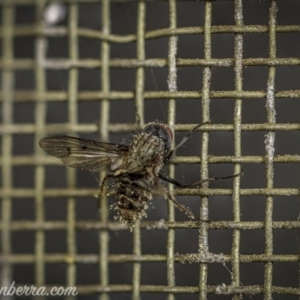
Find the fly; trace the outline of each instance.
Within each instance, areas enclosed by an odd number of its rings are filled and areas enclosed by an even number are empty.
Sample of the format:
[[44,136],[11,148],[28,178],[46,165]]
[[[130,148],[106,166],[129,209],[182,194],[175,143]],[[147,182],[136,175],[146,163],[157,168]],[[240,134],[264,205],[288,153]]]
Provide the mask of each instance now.
[[116,202],[113,206],[117,213],[116,219],[133,227],[137,221],[146,216],[146,212],[152,199],[152,194],[153,190],[163,191],[163,195],[165,199],[173,202],[176,207],[192,219],[196,219],[195,215],[186,207],[178,202],[171,196],[167,190],[160,185],[160,179],[175,185],[180,188],[186,188],[192,186],[198,186],[205,182],[218,180],[240,176],[240,174],[222,177],[212,177],[189,184],[182,184],[174,179],[169,177],[161,171],[163,167],[174,156],[177,149],[183,145],[194,131],[206,123],[198,125],[182,139],[180,143],[171,151],[171,147],[173,140],[173,132],[167,125],[159,122],[151,122],[146,125],[142,131],[134,136],[132,141],[129,146],[125,145],[100,142],[69,136],[63,136],[49,137],[41,139],[39,144],[44,151],[53,156],[60,159],[66,166],[93,172],[98,172],[104,168],[110,172],[103,180],[100,186],[100,191],[102,191],[108,179],[112,179],[114,188],[116,192]]

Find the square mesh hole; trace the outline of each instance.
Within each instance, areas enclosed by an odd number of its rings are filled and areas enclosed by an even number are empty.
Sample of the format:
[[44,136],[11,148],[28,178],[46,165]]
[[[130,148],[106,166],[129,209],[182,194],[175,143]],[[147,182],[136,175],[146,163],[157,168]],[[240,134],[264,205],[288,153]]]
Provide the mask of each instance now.
[[257,25],[255,24],[264,25],[268,25],[269,23],[269,10],[270,4],[269,2],[261,1],[243,1],[243,14],[244,24],[249,25]]
[[45,169],[45,187],[50,188],[64,188],[67,186],[66,179],[66,167],[64,166],[47,166]]
[[267,122],[266,106],[266,102],[265,99],[258,99],[253,98],[243,101],[242,108],[242,121],[244,124],[255,123],[263,123]]
[[156,58],[165,58],[168,56],[169,38],[167,37],[160,37],[162,38],[155,39],[151,39],[146,41],[145,44],[146,57],[147,59]]
[[[201,101],[198,99],[177,99],[176,102],[176,124],[183,124],[181,123],[190,124],[201,124],[202,122],[202,117],[201,119],[202,113],[202,108]],[[189,107],[189,114],[186,114],[182,113],[186,108],[187,107]],[[195,136],[193,134],[191,138]],[[179,142],[179,137],[178,140]]]
[[143,230],[141,234],[142,246],[142,253],[145,254],[166,254],[166,250],[167,244],[166,246],[167,236],[167,231],[165,230]]
[[29,155],[33,153],[36,145],[35,144],[35,140],[33,135],[18,134],[13,136],[13,155]]
[[[115,64],[117,63],[113,61],[114,58],[118,59],[118,58],[122,59],[123,58],[130,58],[135,59],[137,54],[135,53],[137,52],[136,47],[136,43],[120,43],[122,44],[116,43],[111,43],[110,46],[110,57],[112,58],[111,63],[115,63]],[[118,66],[123,64],[120,62],[118,62]]]
[[48,253],[65,253],[67,250],[67,244],[66,246],[67,241],[66,240],[67,236],[66,231],[50,230],[45,232],[45,252]]
[[[210,110],[211,119],[212,123],[217,124],[219,123],[224,124],[232,124],[234,119],[234,111],[235,103],[234,99],[211,99],[210,106]],[[221,135],[225,132],[220,132]]]
[[196,263],[178,263],[176,264],[175,265],[175,276],[176,284],[180,286],[197,286],[199,283],[199,265]]
[[150,122],[154,122],[156,120],[163,121],[161,122],[166,123],[167,121],[167,113],[168,101],[166,101],[158,99],[152,99],[154,100],[149,100],[144,103],[145,121],[146,123]]
[[264,221],[265,219],[265,196],[241,196],[240,200],[241,220],[244,221]]
[[241,235],[240,244],[240,253],[246,255],[259,254],[263,254],[265,250],[265,231],[262,229],[252,229],[250,230],[240,231],[240,237]]
[[232,230],[226,230],[210,230],[208,236],[208,240],[209,250],[211,253],[218,254],[229,254],[231,253],[232,241]]
[[233,210],[232,200],[231,197],[227,196],[213,196],[209,198],[209,220],[214,221],[231,221],[233,218],[232,212]]
[[98,254],[99,252],[99,231],[97,230],[88,230],[84,231],[80,231],[76,232],[76,248],[78,253],[81,254],[88,254],[93,253]]
[[194,59],[192,58],[199,59],[203,59],[204,57],[204,39],[203,35],[180,35],[178,39],[178,49],[177,53],[178,57],[182,58],[183,59]]
[[101,106],[99,102],[100,101],[92,101],[94,102],[86,101],[80,101],[82,102],[78,102],[77,109],[78,123],[92,123],[96,124],[99,123],[100,117],[101,115],[100,110]]
[[55,263],[49,263],[45,265],[45,275],[46,283],[50,285],[64,285],[66,284],[67,270],[67,265],[65,264],[59,263],[61,264]]
[[101,74],[99,69],[81,69],[79,70],[78,89],[80,91],[84,91],[82,90],[91,91],[99,91],[101,88]]
[[34,264],[15,264],[13,267],[13,278],[15,282],[16,285],[33,285],[35,280],[34,279]]
[[175,248],[174,252],[180,254],[198,253],[198,238],[199,232],[196,230],[176,229],[175,234]]
[[263,285],[264,283],[264,274],[265,270],[264,265],[263,263],[256,263],[252,262],[254,263],[241,263],[240,266],[241,282],[243,282],[243,285]]
[[[169,26],[169,21],[167,17],[166,17],[169,13],[169,5],[168,3],[160,2],[147,2],[146,7],[146,16],[145,21],[146,19],[146,30],[149,31],[157,29],[168,28]],[[178,19],[180,19],[179,15],[178,14]],[[157,13],[159,10],[159,14]]]
[[299,117],[298,113],[300,109],[300,102],[296,100],[298,99],[282,98],[276,98],[275,101],[276,117],[276,121],[279,123],[298,123],[299,121]]
[[[141,280],[141,284],[150,285],[167,285],[167,268],[165,263],[162,263],[153,262],[149,263],[143,263],[142,268]],[[155,272],[155,276],[151,275]]]
[[[112,231],[110,235],[109,252],[112,254],[132,254],[133,248],[133,238],[132,233],[128,230],[122,230],[118,231]],[[119,246],[122,245],[122,247]]]
[[[265,132],[255,131],[243,131],[242,134],[242,151],[243,155],[247,155],[251,156],[258,155],[265,155]],[[253,140],[254,141],[256,142],[254,144]]]
[[300,177],[299,174],[299,164],[287,163],[288,164],[280,163],[274,165],[274,174],[275,172],[274,181],[274,187],[277,188],[294,188],[298,189],[299,187],[299,181]]
[[15,23],[16,25],[23,24],[30,24],[35,23],[36,20],[35,15],[35,6],[33,5],[17,5],[15,8]]
[[26,254],[24,253],[30,254],[34,253],[35,237],[35,232],[33,231],[28,231],[22,230],[24,231],[15,231],[11,232],[11,241],[12,253],[17,254]]
[[112,90],[121,91],[134,91],[135,89],[136,71],[133,69],[111,69],[110,73],[111,87]]
[[244,164],[243,163],[242,168],[244,172],[243,176],[241,178],[241,188],[265,188],[266,183],[265,182],[265,166],[262,164]]
[[33,58],[35,54],[35,38],[33,37],[15,37],[13,42],[13,46],[14,52],[13,54],[15,59],[22,58]]
[[297,130],[293,131],[280,131],[276,132],[275,139],[275,153],[279,155],[289,154],[293,155],[297,155],[299,154],[300,136],[300,132]]
[[212,25],[233,25],[235,24],[234,15],[234,2],[228,1],[224,2],[222,1],[218,1],[216,2],[212,2]]
[[[231,282],[231,275],[229,270],[223,264],[217,263],[211,263],[209,264],[208,265],[208,269],[207,284],[210,285],[224,285],[222,284],[229,285]],[[223,296],[220,298],[223,299]]]
[[234,155],[234,136],[233,132],[228,132],[226,131],[222,132],[218,131],[214,131],[210,133],[209,151],[211,155],[218,156],[225,156]]
[[299,89],[299,83],[298,79],[300,76],[300,68],[296,66],[277,66],[276,69],[275,85],[276,91],[286,90],[290,90]]
[[48,102],[47,106],[46,121],[47,124],[59,123],[64,123],[68,121],[68,108],[67,103],[64,103]]
[[15,220],[33,220],[35,217],[35,210],[34,199],[30,198],[13,198],[12,201],[12,219]]
[[33,103],[14,103],[13,110],[13,119],[15,124],[24,123],[33,123],[35,119],[35,104]]
[[76,284],[80,285],[97,284],[98,284],[100,280],[99,269],[99,264],[81,263],[79,263],[75,265],[77,270],[76,275]]
[[111,9],[111,29],[112,33],[120,35],[125,35],[135,33],[137,28],[136,27],[138,17],[137,12],[138,14],[137,3],[111,3],[110,7]]
[[17,70],[15,73],[15,90],[34,90],[35,88],[35,75],[33,71],[29,70]]
[[13,186],[17,188],[21,188],[19,187],[26,188],[33,188],[34,186],[34,181],[35,177],[34,173],[34,167],[30,166],[14,166],[13,169]]
[[[243,89],[246,90],[252,91],[265,90],[267,89],[268,69],[267,67],[260,67],[252,66],[243,69]],[[251,101],[251,100],[252,99],[248,100]]]
[[83,197],[81,198],[77,198],[76,201],[76,219],[79,220],[98,220],[99,216],[98,208],[99,208],[98,200],[94,197]]
[[299,56],[300,46],[300,40],[299,42],[300,37],[300,33],[298,32],[295,32],[291,33],[277,33],[276,38],[277,47],[277,51],[276,55],[279,57],[287,57],[285,58],[293,57],[297,57]]
[[274,197],[273,208],[273,220],[276,221],[285,221],[289,220],[290,221],[294,221],[298,219],[300,212],[299,202],[297,198],[298,197],[278,196]]
[[269,55],[269,35],[266,33],[245,33],[243,36],[243,57],[246,58],[267,58]]
[[234,55],[234,35],[232,34],[220,34],[216,35],[212,35],[212,57],[215,58],[232,58]]
[[[168,69],[164,67],[165,68],[149,68],[145,69],[144,75],[145,77],[145,83],[144,90],[147,91],[161,91],[168,90]],[[147,113],[147,111],[144,112]]]
[[93,58],[99,60],[101,57],[101,43],[99,40],[88,38],[83,38],[81,36],[78,40],[79,54],[79,58],[87,59],[91,59]]
[[44,211],[45,219],[51,221],[66,220],[67,214],[67,199],[65,198],[56,197],[52,198],[45,198],[44,201]]
[[91,28],[91,29],[100,30],[102,22],[102,7],[100,3],[80,3],[78,6],[78,27]]
[[286,262],[278,262],[273,263],[273,272],[272,285],[274,286],[291,287],[298,288],[299,284],[298,278],[299,272],[299,266],[297,262],[290,263]]
[[47,56],[49,58],[68,58],[69,56],[69,42],[68,37],[51,37],[47,39],[48,43],[48,47]]
[[204,24],[204,10],[205,6],[203,2],[178,2],[177,5],[177,26],[180,27],[203,26]]
[[68,75],[68,71],[62,70],[47,70],[46,73],[46,86],[48,91],[66,92],[68,89],[68,80],[69,76]]
[[135,105],[134,101],[130,100],[117,100],[110,103],[110,122],[113,123],[130,123],[134,122],[135,118],[136,111],[135,109]]
[[212,69],[211,80],[211,84],[210,89],[213,90],[217,91],[224,90],[234,90],[234,72],[233,67],[226,67],[228,68],[220,67],[216,67]]
[[287,0],[285,1],[279,1],[277,5],[278,7],[277,19],[277,23],[280,25],[292,25],[290,24],[296,25],[300,25],[300,21],[298,17],[297,11],[298,11],[300,7],[300,3],[297,1],[291,0]]
[[132,284],[133,264],[131,263],[115,263],[117,264],[110,263],[109,266],[109,282],[112,284]]
[[299,252],[299,240],[300,236],[299,233],[299,229],[290,229],[286,228],[288,229],[274,229],[273,232],[273,250],[274,254],[285,255],[283,254],[289,255],[293,254],[298,256]]
[[182,90],[183,91],[187,90],[192,91],[198,91],[202,89],[202,87],[203,73],[201,68],[189,67],[179,68],[177,75],[178,86],[178,90]]

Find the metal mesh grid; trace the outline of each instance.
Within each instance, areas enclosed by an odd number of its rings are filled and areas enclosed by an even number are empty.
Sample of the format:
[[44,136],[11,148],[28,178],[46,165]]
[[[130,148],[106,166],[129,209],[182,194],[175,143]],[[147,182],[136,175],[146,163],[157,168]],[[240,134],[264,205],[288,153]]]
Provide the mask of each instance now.
[[[176,294],[198,294],[198,299],[207,299],[207,294],[232,295],[233,299],[239,299],[245,295],[264,294],[264,299],[271,299],[275,295],[300,295],[300,289],[296,287],[275,286],[272,282],[272,263],[277,262],[288,262],[299,263],[299,254],[273,254],[273,229],[299,229],[300,221],[273,221],[273,196],[299,196],[299,188],[274,188],[274,163],[300,163],[300,155],[273,155],[275,131],[295,131],[300,129],[300,123],[276,123],[275,98],[299,98],[300,90],[289,90],[275,91],[275,66],[299,66],[300,58],[276,58],[276,33],[300,32],[300,25],[276,25],[277,1],[270,1],[269,25],[243,25],[243,0],[234,0],[234,11],[235,25],[224,25],[212,26],[212,6],[214,1],[205,1],[205,21],[203,27],[178,28],[176,23],[177,15],[177,1],[169,0],[169,28],[150,31],[145,31],[145,15],[147,2],[139,1],[137,5],[137,34],[119,35],[111,34],[110,13],[111,1],[70,0],[68,8],[69,18],[68,25],[49,28],[43,27],[42,16],[47,1],[37,0],[10,0],[2,2],[2,27],[0,31],[2,42],[2,58],[0,65],[2,72],[2,90],[1,97],[3,118],[0,130],[2,137],[2,187],[0,191],[2,202],[1,236],[2,240],[1,270],[2,285],[8,286],[13,277],[12,271],[13,265],[33,263],[35,267],[35,285],[40,286],[48,284],[45,275],[45,264],[65,263],[67,267],[66,285],[77,286],[80,294],[100,293],[102,299],[106,299],[119,292],[131,292],[133,299],[139,299],[144,292],[168,294],[168,299],[174,299]],[[47,135],[62,133],[98,133],[102,141],[109,140],[109,132],[127,132],[132,130],[133,124],[110,123],[108,116],[111,102],[115,100],[134,100],[137,112],[144,125],[144,100],[168,99],[168,124],[178,132],[191,130],[196,124],[175,124],[176,100],[184,98],[202,101],[202,123],[210,120],[210,99],[228,98],[235,99],[233,124],[212,124],[201,127],[202,134],[201,155],[189,157],[176,157],[170,166],[170,175],[174,177],[176,164],[201,164],[201,177],[205,178],[209,176],[208,168],[209,164],[229,163],[234,165],[234,173],[241,172],[241,164],[265,164],[266,188],[241,188],[241,178],[235,178],[231,189],[210,188],[207,183],[200,189],[187,189],[179,190],[169,187],[172,195],[193,195],[201,197],[200,218],[209,221],[209,196],[232,196],[233,220],[202,222],[199,228],[199,223],[190,221],[175,222],[175,211],[172,204],[168,204],[168,220],[163,227],[167,229],[167,250],[165,255],[141,254],[141,228],[161,230],[161,221],[143,221],[140,228],[136,227],[133,233],[133,254],[109,254],[109,232],[126,229],[120,224],[109,220],[107,199],[100,200],[100,221],[76,221],[75,198],[98,194],[98,188],[82,188],[76,185],[76,175],[74,170],[67,170],[67,188],[45,188],[45,167],[51,165],[59,165],[59,161],[43,154],[38,145],[39,139]],[[269,33],[269,58],[243,58],[243,33]],[[178,36],[204,34],[204,59],[182,59],[177,57]],[[208,148],[210,131],[234,131],[234,156],[210,156]],[[266,196],[265,221],[241,221],[240,196]],[[98,31],[78,27],[78,3],[101,2],[102,26]],[[177,91],[177,67],[203,67],[203,80],[202,91]],[[259,124],[242,124],[241,113],[243,100],[261,97],[266,103],[267,122]],[[265,229],[265,249],[263,254],[240,254],[240,235],[242,230]],[[266,154],[259,156],[243,156],[241,150],[242,142],[241,135],[243,131],[266,131]],[[268,77],[265,90],[248,91],[243,89],[243,70],[245,66],[268,66]],[[135,91],[112,91],[110,87],[110,72],[111,68],[134,68],[136,72]],[[199,244],[197,253],[175,254],[175,229],[199,229]],[[167,285],[146,285],[141,283],[141,271],[145,262],[167,262]],[[209,251],[208,232],[212,229],[233,229],[231,254],[214,254]],[[76,249],[76,232],[78,230],[100,230],[100,254],[77,254]],[[179,262],[199,263],[199,283],[196,287],[175,285],[175,264]],[[234,67],[235,85],[234,90],[211,91],[211,67]],[[168,67],[168,91],[144,91],[145,69],[149,67],[154,68]],[[212,35],[217,33],[234,33],[234,58],[212,58]],[[12,199],[16,197],[35,198],[35,221],[12,221]],[[45,197],[67,197],[67,219],[63,221],[45,221],[44,202]],[[15,254],[11,248],[11,236],[13,231],[30,230],[35,232],[34,254]],[[240,278],[240,263],[260,262],[264,264],[264,285],[244,285]],[[80,91],[77,84],[80,68],[101,68],[101,91]],[[78,103],[86,101],[101,101],[101,116],[98,124],[79,124],[77,115]],[[92,285],[76,285],[76,263],[99,263],[100,283]],[[54,230],[66,230],[67,252],[62,254],[45,254],[45,231]],[[132,284],[109,284],[108,263],[129,263],[133,263]],[[209,263],[231,263],[231,282],[227,285],[207,285]],[[65,59],[49,59],[46,55],[47,37],[69,36],[69,57]],[[31,59],[15,59],[13,55],[13,38],[22,36],[35,36],[35,57]],[[34,166],[35,174],[34,188],[16,188],[12,180],[12,170],[13,166]],[[35,102],[35,124],[15,124],[13,118],[13,105],[19,102]],[[48,70],[69,70],[68,91],[48,91],[46,84],[46,72]],[[47,124],[46,115],[47,103],[68,101],[68,122],[59,124]],[[168,58],[146,59],[145,40],[168,36]],[[13,156],[13,140],[14,134],[34,134],[35,147],[33,155]],[[101,59],[79,59],[78,42],[79,37],[98,40],[101,44]],[[14,91],[14,70],[35,70],[35,90]],[[132,43],[136,43],[138,56],[134,59],[110,59],[110,43]],[[25,26],[14,25],[15,8],[19,5],[35,5],[36,15],[36,24]]]

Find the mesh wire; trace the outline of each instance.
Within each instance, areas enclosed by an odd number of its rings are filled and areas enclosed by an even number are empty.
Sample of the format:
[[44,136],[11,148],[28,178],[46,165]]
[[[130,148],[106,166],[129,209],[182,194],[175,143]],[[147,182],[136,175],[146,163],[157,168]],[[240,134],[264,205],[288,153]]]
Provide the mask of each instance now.
[[[274,163],[300,163],[300,155],[273,155],[275,131],[296,131],[300,129],[300,123],[276,123],[275,98],[300,98],[300,90],[275,90],[275,66],[300,66],[300,57],[276,58],[276,33],[300,32],[300,25],[276,25],[277,1],[270,1],[269,25],[243,25],[243,0],[234,0],[234,11],[235,25],[212,25],[212,1],[205,1],[205,21],[203,27],[178,27],[176,23],[177,17],[177,1],[169,0],[169,27],[146,32],[145,27],[146,0],[137,3],[137,34],[118,35],[111,32],[110,15],[111,0],[68,0],[68,26],[45,27],[42,20],[44,8],[47,2],[43,0],[2,0],[2,27],[0,31],[2,42],[2,57],[0,64],[2,75],[2,89],[0,100],[2,104],[3,118],[0,130],[2,137],[2,186],[0,193],[2,200],[1,239],[2,248],[1,259],[1,271],[2,285],[9,286],[14,277],[12,273],[14,264],[35,264],[34,284],[38,286],[49,285],[45,276],[45,264],[62,263],[67,265],[66,286],[77,286],[80,295],[100,293],[101,299],[108,299],[113,294],[130,292],[133,299],[140,299],[142,293],[163,293],[173,300],[176,294],[198,294],[198,299],[207,299],[207,294],[232,295],[233,299],[239,299],[245,295],[264,294],[264,299],[271,299],[275,295],[300,295],[299,287],[275,286],[272,282],[273,262],[299,263],[299,254],[273,254],[273,229],[299,229],[300,221],[273,221],[273,196],[299,196],[299,188],[274,188]],[[234,173],[241,173],[241,164],[265,164],[265,188],[241,188],[241,178],[235,178],[231,189],[210,188],[207,183],[200,189],[192,188],[179,190],[169,186],[172,195],[201,196],[200,218],[209,222],[176,221],[174,206],[168,203],[168,219],[162,227],[159,221],[144,221],[133,231],[133,254],[111,254],[109,250],[109,232],[125,230],[124,226],[109,219],[107,198],[99,200],[100,210],[99,221],[76,221],[76,198],[90,196],[99,193],[97,188],[82,188],[76,184],[76,170],[67,170],[67,188],[45,188],[45,167],[52,165],[59,165],[59,161],[43,154],[38,145],[40,138],[53,134],[73,132],[80,133],[98,133],[102,141],[107,141],[111,132],[131,132],[133,124],[110,123],[108,116],[111,102],[115,100],[133,100],[142,125],[144,123],[144,100],[168,99],[168,124],[176,131],[189,131],[197,124],[176,124],[175,115],[177,99],[187,99],[201,99],[202,111],[202,123],[210,120],[210,99],[235,99],[233,124],[207,124],[198,130],[203,132],[201,155],[185,157],[180,156],[173,159],[169,170],[170,176],[174,177],[176,164],[201,164],[201,178],[208,177],[208,164],[228,163],[234,165]],[[167,250],[165,255],[143,254],[141,250],[141,229],[161,230],[167,228]],[[269,37],[269,54],[267,58],[243,58],[243,37],[244,33],[267,33]],[[209,136],[212,131],[234,131],[234,156],[210,156],[208,148]],[[177,58],[177,42],[181,35],[204,35],[204,59]],[[264,196],[266,200],[264,221],[241,221],[240,196]],[[203,83],[201,91],[179,91],[177,87],[177,67],[203,67]],[[242,124],[241,113],[243,100],[261,97],[266,103],[267,123]],[[102,28],[97,30],[78,27],[78,4],[101,2]],[[263,254],[240,254],[240,240],[241,230],[263,229],[265,233],[265,248]],[[208,209],[210,196],[232,196],[233,219],[228,221],[209,221]],[[241,135],[243,131],[267,131],[265,142],[265,155],[248,156],[242,155],[241,147],[242,143]],[[175,229],[199,229],[198,253],[175,254]],[[132,68],[136,70],[135,91],[111,91],[110,86],[110,71],[114,68]],[[141,271],[145,262],[165,262],[167,267],[167,285],[146,285],[141,283]],[[243,90],[243,67],[264,66],[268,68],[268,77],[265,90]],[[76,252],[76,230],[99,230],[100,254],[80,254]],[[215,91],[210,89],[211,67],[234,67],[235,85],[233,90]],[[233,230],[231,254],[212,254],[209,250],[209,230],[228,229]],[[196,287],[175,285],[175,264],[180,262],[199,264],[199,283]],[[234,58],[212,58],[212,35],[218,33],[234,33]],[[63,221],[49,221],[45,219],[44,202],[45,197],[67,197],[67,219]],[[144,91],[145,70],[149,68],[168,68],[168,90]],[[264,285],[244,285],[241,281],[240,263],[264,262]],[[35,220],[12,221],[12,198],[35,198]],[[78,73],[81,68],[101,68],[101,91],[81,91],[78,87]],[[35,231],[35,245],[32,253],[13,253],[11,243],[11,233],[22,230]],[[78,122],[78,103],[86,101],[101,101],[101,116],[98,124],[83,124]],[[231,263],[231,283],[224,285],[207,285],[209,263]],[[133,263],[132,284],[110,284],[108,269],[110,263],[129,263]],[[50,254],[45,252],[45,234],[46,230],[66,230],[66,253]],[[46,56],[47,37],[69,37],[69,57],[65,59],[51,59]],[[35,36],[35,59],[16,59],[13,55],[13,38]],[[93,263],[99,265],[100,280],[98,284],[76,284],[77,263]],[[34,166],[34,188],[15,188],[12,178],[12,169],[16,166]],[[161,37],[169,37],[167,58],[145,59],[145,41]],[[69,82],[67,91],[51,91],[47,89],[45,76],[47,70],[68,70]],[[47,103],[68,102],[68,122],[59,124],[47,124],[46,115]],[[34,134],[35,149],[32,155],[13,156],[13,136],[17,134]],[[35,123],[14,124],[13,109],[15,103],[33,102],[35,106]],[[79,59],[78,38],[94,39],[101,43],[101,59]],[[15,70],[35,70],[35,90],[14,91],[14,74]],[[15,10],[18,5],[35,5],[36,24],[20,26],[14,24]],[[136,43],[137,55],[135,59],[124,59],[110,58],[110,47],[112,43]]]

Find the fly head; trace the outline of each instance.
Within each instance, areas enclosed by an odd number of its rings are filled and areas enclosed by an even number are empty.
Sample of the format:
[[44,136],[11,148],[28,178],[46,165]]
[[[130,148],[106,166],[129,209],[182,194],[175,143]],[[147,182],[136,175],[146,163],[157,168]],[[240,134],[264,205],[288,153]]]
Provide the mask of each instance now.
[[161,123],[148,123],[143,130],[144,133],[150,134],[156,136],[161,139],[164,143],[165,151],[165,157],[169,154],[171,145],[173,141],[173,133],[171,129],[165,124]]

